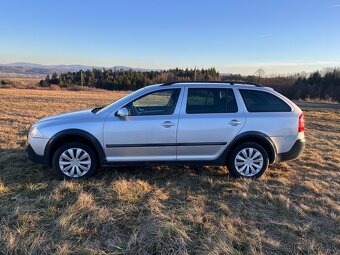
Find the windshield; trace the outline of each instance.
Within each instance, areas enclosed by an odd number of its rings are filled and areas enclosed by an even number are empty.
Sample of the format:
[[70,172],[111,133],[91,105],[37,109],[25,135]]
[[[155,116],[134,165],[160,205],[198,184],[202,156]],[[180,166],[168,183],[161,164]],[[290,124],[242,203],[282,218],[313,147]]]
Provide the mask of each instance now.
[[136,94],[140,92],[141,91],[146,89],[146,87],[145,87],[143,88],[142,88],[133,92],[122,98],[116,101],[111,104],[101,108],[97,111],[95,112],[99,112],[97,113],[104,111],[112,106],[115,106],[113,105],[118,104],[122,101],[127,99],[128,100],[129,98],[133,98],[135,95]]

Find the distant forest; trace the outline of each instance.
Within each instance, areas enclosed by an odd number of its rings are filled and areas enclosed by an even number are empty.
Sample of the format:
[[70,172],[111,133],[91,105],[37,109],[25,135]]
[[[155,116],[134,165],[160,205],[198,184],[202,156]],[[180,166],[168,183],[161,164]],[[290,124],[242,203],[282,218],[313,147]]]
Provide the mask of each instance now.
[[223,81],[227,80],[257,82],[270,87],[292,99],[299,99],[314,98],[330,100],[331,99],[340,102],[340,69],[329,69],[322,72],[317,71],[310,74],[280,75],[267,77],[260,74],[247,76],[235,75],[222,75],[217,72],[215,68],[203,69],[176,69],[156,71],[145,71],[145,72],[130,70],[122,70],[114,71],[111,69],[94,69],[90,70],[64,73],[59,74],[55,73],[46,76],[46,78],[40,81],[39,85],[45,87],[55,84],[61,87],[84,86],[110,90],[135,90],[151,84],[175,81]]

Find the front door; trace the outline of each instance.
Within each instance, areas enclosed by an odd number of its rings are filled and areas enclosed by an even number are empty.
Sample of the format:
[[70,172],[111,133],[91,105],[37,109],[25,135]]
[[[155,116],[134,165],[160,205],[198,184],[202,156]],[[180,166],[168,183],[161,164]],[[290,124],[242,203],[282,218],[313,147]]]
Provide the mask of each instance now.
[[113,113],[109,115],[104,124],[104,142],[107,161],[113,162],[134,161],[171,161],[176,160],[176,136],[180,106],[178,102],[181,97],[181,88],[174,88],[172,89],[161,89],[147,94],[134,100],[126,105],[129,114],[126,118],[122,118]]

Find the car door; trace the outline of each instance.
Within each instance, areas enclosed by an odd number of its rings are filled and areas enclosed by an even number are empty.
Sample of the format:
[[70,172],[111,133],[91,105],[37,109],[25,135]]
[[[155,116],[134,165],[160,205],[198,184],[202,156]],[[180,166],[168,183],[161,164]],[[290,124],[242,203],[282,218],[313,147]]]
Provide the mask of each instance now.
[[106,120],[104,126],[104,131],[103,136],[105,147],[105,151],[108,161],[169,161],[176,160],[176,133],[178,124],[178,120],[181,98],[181,88],[171,88],[169,89],[160,89],[146,94],[138,98],[133,100],[125,106],[129,113],[127,117],[124,118],[117,116],[116,112],[110,114]]
[[245,119],[243,111],[239,110],[233,89],[223,87],[219,88],[199,87],[196,88],[190,87],[185,90],[185,99],[182,107],[178,126],[177,141],[177,160],[188,160],[192,161],[199,160],[214,160],[218,157],[241,129],[244,125]]

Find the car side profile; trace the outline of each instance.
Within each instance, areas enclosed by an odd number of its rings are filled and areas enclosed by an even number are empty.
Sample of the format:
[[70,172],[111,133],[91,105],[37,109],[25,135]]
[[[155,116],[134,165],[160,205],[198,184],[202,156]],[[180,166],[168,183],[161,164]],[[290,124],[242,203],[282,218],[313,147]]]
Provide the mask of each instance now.
[[304,115],[300,108],[287,98],[272,89],[254,83],[238,82],[173,82],[144,87],[105,107],[72,112],[44,118],[35,123],[29,130],[27,151],[29,160],[49,166],[62,178],[89,178],[96,170],[98,166],[118,166],[147,164],[226,165],[233,177],[259,178],[270,164],[297,158],[303,150],[305,142],[304,133]]

